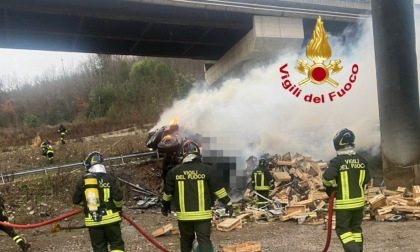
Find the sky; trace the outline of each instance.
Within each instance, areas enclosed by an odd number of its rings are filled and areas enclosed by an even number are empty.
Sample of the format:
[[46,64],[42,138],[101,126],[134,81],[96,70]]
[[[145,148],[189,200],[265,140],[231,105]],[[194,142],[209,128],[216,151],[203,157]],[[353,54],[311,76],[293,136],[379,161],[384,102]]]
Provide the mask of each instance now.
[[53,70],[59,74],[63,74],[64,71],[67,74],[75,70],[79,64],[87,59],[89,54],[77,53],[61,52],[45,51],[8,49],[0,48],[0,79],[9,79],[13,77],[12,79],[25,80],[29,80],[37,76],[41,76],[50,71]]

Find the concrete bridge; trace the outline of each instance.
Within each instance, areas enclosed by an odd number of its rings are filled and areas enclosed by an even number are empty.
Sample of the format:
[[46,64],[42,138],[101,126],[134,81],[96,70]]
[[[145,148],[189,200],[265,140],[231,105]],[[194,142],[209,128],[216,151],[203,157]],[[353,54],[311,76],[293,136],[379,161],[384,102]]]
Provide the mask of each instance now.
[[372,18],[374,30],[377,72],[381,133],[381,144],[386,185],[392,188],[401,185],[420,184],[420,116],[419,109],[417,65],[415,48],[413,0],[390,1],[376,0],[161,0],[0,0],[0,47],[7,48],[111,54],[199,59],[206,61],[206,81],[212,84],[229,74],[239,74],[260,61],[267,61],[274,55],[281,54],[284,48],[297,51],[305,44],[312,34],[316,18],[321,14],[326,30],[331,33],[340,32],[348,25],[362,18]]
[[254,61],[264,59],[269,55],[277,54],[285,47],[299,49],[303,41],[311,36],[316,18],[321,14],[326,28],[331,33],[340,31],[349,24],[361,18],[370,18],[370,4],[368,0],[262,0],[258,1],[250,0],[113,0],[0,0],[0,47],[7,48],[92,53],[199,59],[209,61],[206,65],[206,79],[211,84],[227,73],[247,66]]

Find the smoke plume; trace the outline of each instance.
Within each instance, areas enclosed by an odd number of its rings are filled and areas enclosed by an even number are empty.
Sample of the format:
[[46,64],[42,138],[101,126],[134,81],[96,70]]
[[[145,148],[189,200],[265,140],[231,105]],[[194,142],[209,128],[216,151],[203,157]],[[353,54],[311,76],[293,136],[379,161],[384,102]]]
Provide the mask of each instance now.
[[[340,59],[343,68],[339,73],[329,76],[341,85],[336,89],[327,83],[320,85],[309,83],[302,87],[301,97],[296,97],[282,87],[280,67],[287,63],[287,69],[290,74],[289,80],[296,85],[306,77],[295,70],[298,59],[304,59],[310,62],[306,57],[304,47],[302,52],[292,52],[278,56],[278,60],[269,66],[252,69],[244,76],[227,80],[216,89],[198,82],[187,98],[175,102],[173,107],[163,113],[157,127],[165,125],[177,116],[178,124],[212,139],[210,147],[239,157],[237,167],[245,167],[243,161],[252,155],[259,157],[263,153],[278,154],[293,153],[297,152],[310,155],[315,159],[329,160],[335,155],[332,140],[335,133],[342,128],[348,128],[356,134],[356,148],[378,152],[380,144],[379,122],[372,24],[370,18],[350,27],[340,36],[327,35],[332,51],[332,57],[323,64],[328,64],[329,60]],[[354,63],[358,65],[356,80],[346,94],[331,101],[326,98],[325,103],[316,104],[303,101],[303,93],[318,95],[342,88],[349,80]]]

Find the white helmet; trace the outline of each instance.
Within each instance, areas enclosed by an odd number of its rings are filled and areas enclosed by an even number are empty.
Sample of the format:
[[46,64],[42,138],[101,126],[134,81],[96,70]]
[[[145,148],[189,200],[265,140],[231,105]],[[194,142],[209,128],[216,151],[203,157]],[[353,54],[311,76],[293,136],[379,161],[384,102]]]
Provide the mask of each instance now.
[[93,173],[106,173],[106,170],[104,165],[100,164],[95,164],[89,168],[88,172]]

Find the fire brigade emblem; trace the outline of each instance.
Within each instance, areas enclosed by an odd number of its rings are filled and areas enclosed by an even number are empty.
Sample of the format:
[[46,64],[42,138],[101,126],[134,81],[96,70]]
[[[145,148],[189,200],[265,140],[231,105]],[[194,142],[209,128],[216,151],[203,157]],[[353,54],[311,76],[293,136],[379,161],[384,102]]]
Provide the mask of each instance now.
[[328,37],[324,28],[323,23],[320,16],[318,17],[313,33],[312,38],[308,44],[306,51],[306,56],[314,63],[310,65],[304,60],[300,59],[297,61],[299,65],[295,67],[298,72],[304,75],[307,75],[307,78],[299,82],[299,86],[303,86],[310,81],[315,84],[320,85],[326,82],[337,88],[339,84],[334,80],[330,78],[330,74],[332,75],[338,73],[343,67],[339,65],[341,62],[341,60],[331,60],[327,66],[323,63],[330,58],[332,53],[331,48],[328,42]]

